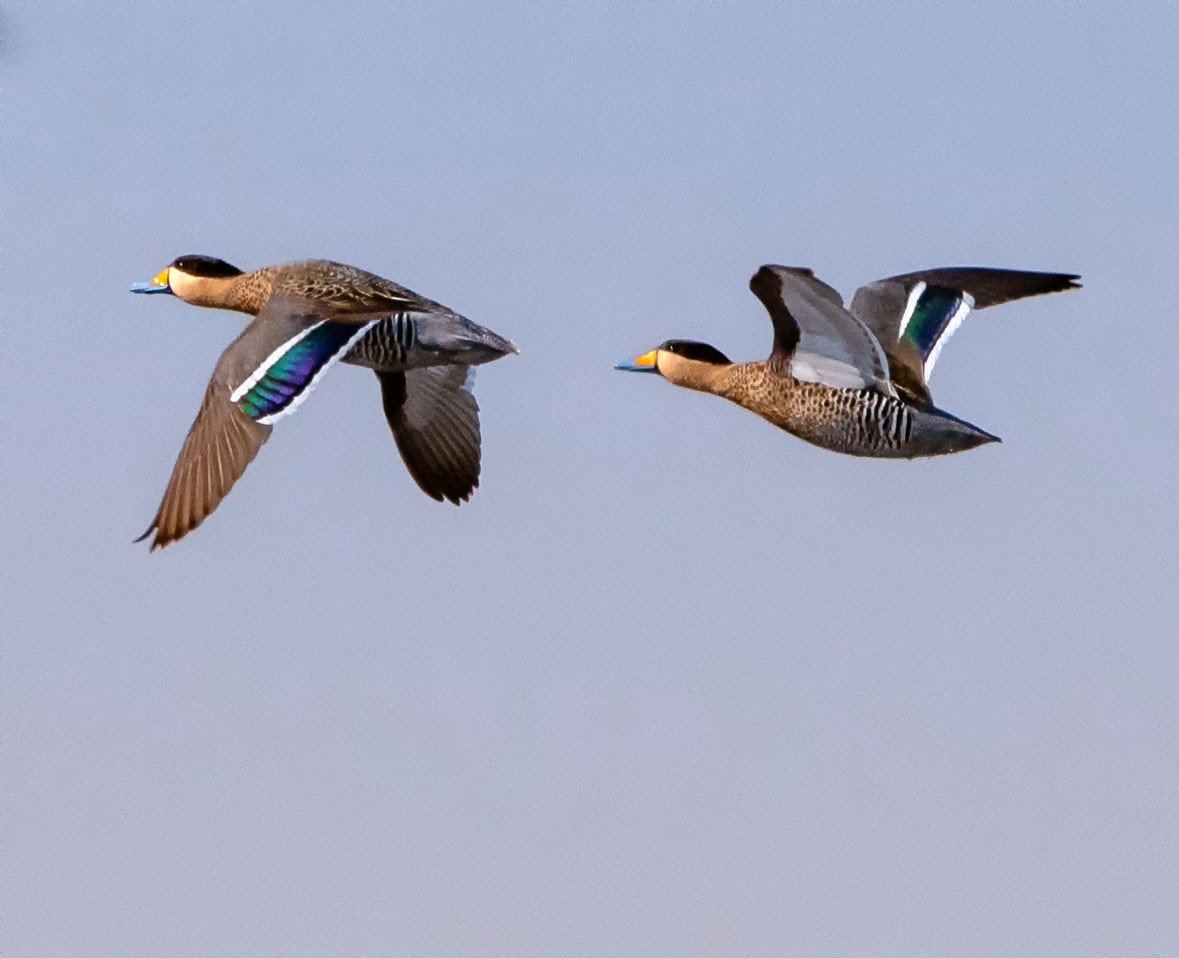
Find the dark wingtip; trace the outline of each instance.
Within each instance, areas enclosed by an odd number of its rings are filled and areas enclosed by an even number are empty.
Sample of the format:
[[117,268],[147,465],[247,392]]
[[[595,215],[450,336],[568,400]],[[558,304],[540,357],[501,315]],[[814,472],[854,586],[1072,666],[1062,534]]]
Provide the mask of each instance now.
[[1027,297],[1060,292],[1081,288],[1079,274],[1060,273],[973,266],[956,266],[922,270],[889,278],[905,283],[907,287],[919,281],[958,292],[965,292],[974,299],[973,309],[982,309]]
[[155,520],[143,533],[132,541],[137,544],[145,540],[155,532],[156,536],[150,547],[148,552],[153,552],[169,544],[172,540],[162,540]]
[[757,271],[751,279],[751,283],[759,278],[774,277],[777,270],[784,270],[789,272],[807,276],[814,277],[814,272],[812,268],[799,266],[787,266],[779,264],[763,264]]
[[986,281],[986,275],[977,292],[966,285],[965,290],[973,294],[977,300],[976,308],[999,304],[1031,296],[1058,293],[1080,288],[1080,274],[1074,274],[1011,270],[1013,271],[994,271],[995,280],[994,285]]
[[976,289],[973,283],[963,285],[963,290],[973,295],[976,301],[975,308],[980,309],[1032,296],[1058,293],[1081,288],[1080,275],[1076,274],[1007,270],[981,271],[981,281]]
[[773,273],[772,266],[768,264],[762,264],[757,270],[750,279],[750,286],[753,287],[755,283],[761,283],[772,277]]
[[773,264],[763,264],[749,280],[749,289],[760,299],[764,299],[764,295],[777,296],[781,295],[781,279],[776,271],[785,270],[813,278],[815,274],[811,268],[803,267],[790,267]]
[[1042,292],[1048,293],[1061,292],[1084,287],[1079,281],[1082,278],[1080,274],[1063,274],[1045,273],[1037,275],[1043,276],[1048,283]]
[[412,476],[422,492],[435,501],[440,502],[447,502],[457,507],[470,500],[477,489],[479,484],[477,479],[468,489],[457,486],[446,487],[437,485],[428,487],[411,472]]
[[478,488],[479,483],[477,477],[470,487],[463,490],[453,489],[445,493],[445,498],[455,506],[457,507],[462,505],[470,500]]
[[1049,294],[1081,288],[1079,274],[976,268],[979,278],[978,289],[973,289],[973,282],[964,283],[963,290],[975,296],[977,309],[1031,296]]
[[780,279],[774,271],[773,266],[767,264],[760,267],[749,280],[749,287],[752,293],[765,303],[767,297],[776,297],[780,294],[781,286]]

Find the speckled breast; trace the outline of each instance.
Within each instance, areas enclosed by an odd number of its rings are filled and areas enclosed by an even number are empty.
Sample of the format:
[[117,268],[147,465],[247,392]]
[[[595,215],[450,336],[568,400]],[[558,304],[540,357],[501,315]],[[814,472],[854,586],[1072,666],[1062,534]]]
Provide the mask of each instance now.
[[737,364],[732,369],[729,385],[723,395],[794,435],[823,448],[848,454],[875,457],[906,457],[923,454],[910,450],[914,426],[913,410],[902,401],[873,389],[839,389],[816,383],[799,381],[773,373],[762,364]]

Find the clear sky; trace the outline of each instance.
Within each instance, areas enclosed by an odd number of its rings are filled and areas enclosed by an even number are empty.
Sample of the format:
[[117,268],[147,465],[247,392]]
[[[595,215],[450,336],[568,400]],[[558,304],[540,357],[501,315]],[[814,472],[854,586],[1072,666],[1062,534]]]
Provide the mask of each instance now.
[[[3,763],[0,954],[16,956],[974,956],[1179,955],[1179,521],[1175,408],[1179,6],[1172,4],[133,4],[7,3],[0,13],[0,194]],[[126,292],[183,252],[213,253],[245,269],[311,255],[344,260],[399,281],[516,341],[523,351],[479,370],[484,446],[482,488],[462,509],[426,499],[399,463],[370,372],[340,365],[274,436],[218,511],[191,537],[156,555],[131,541],[150,521],[216,359],[242,318]],[[707,340],[738,360],[767,355],[771,326],[746,281],[765,261],[808,266],[842,291],[896,272],[961,263],[1081,272],[1086,288],[973,314],[943,353],[932,383],[937,404],[1001,436],[1005,443],[934,461],[866,462],[813,448],[726,402],[611,368],[671,336]]]

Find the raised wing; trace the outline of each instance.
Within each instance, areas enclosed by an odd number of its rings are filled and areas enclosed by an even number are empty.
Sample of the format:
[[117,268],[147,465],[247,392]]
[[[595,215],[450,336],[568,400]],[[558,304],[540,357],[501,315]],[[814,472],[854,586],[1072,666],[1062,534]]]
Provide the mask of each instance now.
[[873,331],[887,353],[894,382],[919,400],[930,402],[927,383],[943,346],[972,309],[980,309],[1025,297],[1077,288],[1076,275],[975,267],[948,267],[921,271],[895,276],[869,284],[857,290],[850,307],[851,312]]
[[437,500],[447,499],[456,505],[469,498],[477,486],[480,472],[481,440],[477,401],[472,392],[474,369],[465,364],[413,368],[405,372],[377,372],[385,414],[406,467],[423,492]]
[[816,278],[810,269],[765,265],[750,280],[750,287],[769,312],[775,330],[774,345],[769,361],[799,380],[822,383],[835,388],[855,388],[876,387],[888,392],[889,368],[885,353],[868,327],[844,308],[839,293]]

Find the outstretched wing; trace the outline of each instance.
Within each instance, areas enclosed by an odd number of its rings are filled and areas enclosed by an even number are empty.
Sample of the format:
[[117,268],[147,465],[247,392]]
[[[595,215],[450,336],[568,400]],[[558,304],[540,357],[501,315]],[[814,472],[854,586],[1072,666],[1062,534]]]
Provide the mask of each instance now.
[[836,388],[854,388],[875,387],[888,390],[889,368],[885,353],[868,327],[845,309],[838,292],[816,278],[810,269],[765,265],[750,279],[750,287],[769,312],[776,333],[770,362],[799,380],[822,383]]
[[197,527],[220,503],[269,437],[272,422],[297,408],[327,371],[378,320],[328,321],[317,313],[295,313],[281,304],[268,305],[221,355],[210,380],[200,410],[186,437],[155,518],[140,539],[155,533],[151,549],[167,546]]
[[151,550],[168,545],[195,529],[216,507],[227,494],[269,436],[272,427],[253,420],[236,404],[230,401],[228,385],[215,375],[208,385],[202,405],[186,437],[157,512],[147,530],[135,541],[140,541],[154,533]]
[[1077,288],[1076,275],[976,267],[948,267],[899,275],[862,286],[854,296],[849,310],[873,331],[887,353],[894,382],[920,401],[931,402],[927,383],[943,346],[972,309],[980,309],[1025,297]]
[[404,372],[375,372],[381,385],[383,408],[406,467],[423,492],[437,500],[447,499],[456,505],[469,498],[477,486],[480,472],[481,442],[478,404],[472,392],[474,369],[468,365],[457,364],[412,369]]

